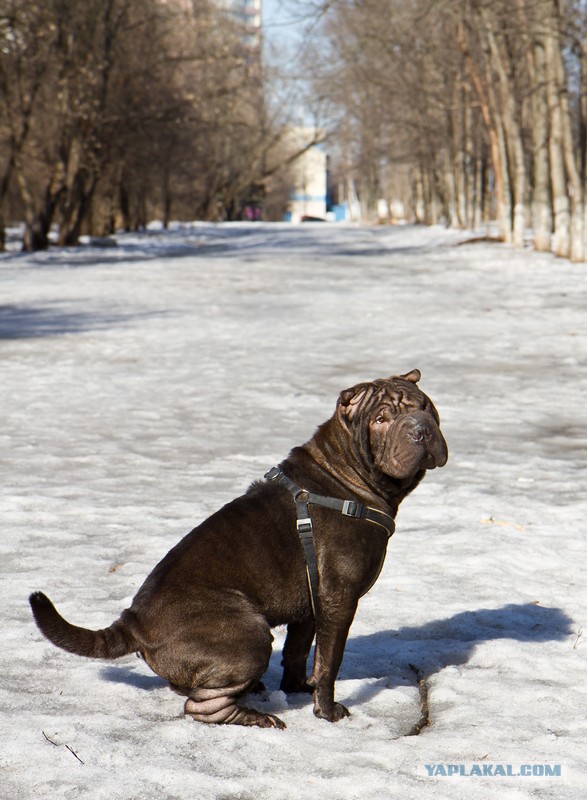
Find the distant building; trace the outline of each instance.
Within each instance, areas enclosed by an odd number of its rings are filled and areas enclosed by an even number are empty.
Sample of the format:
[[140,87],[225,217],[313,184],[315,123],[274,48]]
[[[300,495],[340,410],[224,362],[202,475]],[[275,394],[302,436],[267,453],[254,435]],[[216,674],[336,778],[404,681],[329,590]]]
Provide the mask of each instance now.
[[243,40],[246,45],[252,49],[260,51],[262,38],[262,0],[212,0],[219,6],[225,8],[233,20],[242,30]]
[[[301,154],[292,165],[293,190],[286,219],[295,223],[309,218],[316,219],[326,219],[327,209],[327,157],[323,144],[313,144]],[[316,133],[315,129],[300,126],[291,128],[288,139],[292,150],[301,150],[313,141]]]
[[[214,5],[225,10],[242,31],[244,43],[249,47],[260,52],[262,37],[262,0],[210,0]],[[161,4],[174,5],[185,10],[189,10],[191,6],[191,0],[160,0]]]

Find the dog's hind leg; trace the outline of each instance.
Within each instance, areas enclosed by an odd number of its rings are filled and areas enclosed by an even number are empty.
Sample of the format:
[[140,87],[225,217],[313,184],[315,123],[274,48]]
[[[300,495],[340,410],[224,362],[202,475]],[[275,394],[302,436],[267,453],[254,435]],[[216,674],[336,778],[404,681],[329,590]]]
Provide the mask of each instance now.
[[184,706],[185,713],[200,722],[278,728],[285,728],[284,723],[273,715],[242,706],[239,701],[242,696],[258,687],[270,661],[273,639],[267,620],[247,608],[244,613],[240,607],[229,615],[225,612],[215,619],[210,614],[206,618],[194,617],[189,620],[189,639],[185,630],[181,631],[182,636],[164,650],[159,647],[149,662],[154,671],[166,678],[174,689],[188,698]]
[[200,722],[219,724],[233,724],[237,725],[284,729],[285,725],[278,717],[239,705],[236,700],[248,688],[249,682],[243,684],[214,689],[202,688],[192,690],[188,699],[185,704],[185,713]]

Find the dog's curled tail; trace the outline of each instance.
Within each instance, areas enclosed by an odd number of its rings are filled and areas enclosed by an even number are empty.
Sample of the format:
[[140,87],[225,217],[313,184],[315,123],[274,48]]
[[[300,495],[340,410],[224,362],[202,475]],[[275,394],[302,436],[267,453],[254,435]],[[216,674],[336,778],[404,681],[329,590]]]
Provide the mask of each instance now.
[[133,652],[139,649],[138,643],[126,625],[119,619],[107,628],[95,631],[75,626],[66,621],[58,612],[48,597],[41,592],[36,592],[30,595],[29,600],[36,623],[43,634],[55,645],[71,653],[92,658],[115,659]]

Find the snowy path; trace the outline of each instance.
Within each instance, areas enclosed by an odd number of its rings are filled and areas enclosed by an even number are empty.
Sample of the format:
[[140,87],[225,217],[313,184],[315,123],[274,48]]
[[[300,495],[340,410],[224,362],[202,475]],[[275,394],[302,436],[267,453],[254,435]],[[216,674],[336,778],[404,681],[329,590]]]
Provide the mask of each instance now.
[[[583,800],[587,795],[587,596],[584,561],[587,502],[587,268],[493,244],[456,245],[465,236],[438,229],[307,226],[198,225],[119,238],[119,246],[0,257],[1,499],[0,582],[4,625],[0,664],[0,797],[4,800],[83,798],[89,800],[295,800],[406,800],[413,798]],[[106,664],[69,656],[46,643],[34,627],[26,599],[31,590],[46,590],[68,620],[100,628],[115,619],[159,558],[201,519],[235,496],[331,414],[339,391],[357,382],[417,367],[423,371],[422,387],[438,405],[451,456],[447,468],[431,474],[402,507],[382,577],[358,608],[336,692],[353,714],[335,726],[313,718],[309,697],[292,700],[278,692],[280,629],[261,707],[278,714],[288,725],[286,732],[206,727],[181,717],[182,701],[134,657]],[[418,737],[403,736],[418,718],[418,693],[411,663],[429,676],[431,726]],[[471,774],[442,777],[452,764]]]

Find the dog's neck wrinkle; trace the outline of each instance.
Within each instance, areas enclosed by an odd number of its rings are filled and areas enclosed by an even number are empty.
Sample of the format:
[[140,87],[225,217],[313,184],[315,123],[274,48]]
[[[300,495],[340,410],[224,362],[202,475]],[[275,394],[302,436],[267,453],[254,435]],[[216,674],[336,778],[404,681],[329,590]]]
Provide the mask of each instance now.
[[352,494],[364,495],[366,493],[371,494],[368,485],[362,477],[359,470],[352,464],[347,464],[348,470],[345,472],[340,471],[337,467],[338,454],[333,447],[330,452],[326,452],[312,441],[303,447],[322,472],[326,481],[330,478],[330,482],[334,479],[341,489]]
[[[295,454],[294,463],[302,456],[303,464],[299,463],[305,473],[315,479],[321,491],[343,498],[348,494],[395,517],[400,502],[408,492],[393,479],[382,474],[367,462],[359,447],[351,441],[350,448],[348,434],[336,429],[340,424],[332,418],[321,427],[310,441],[301,447],[294,450],[291,455]],[[339,462],[345,463],[346,471],[341,471],[337,466]]]

